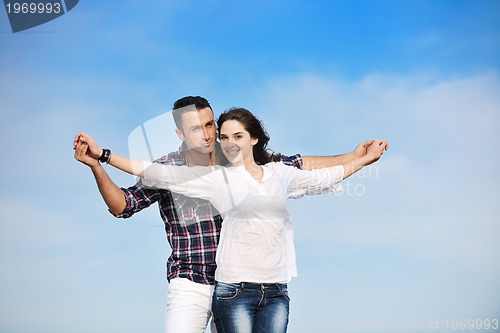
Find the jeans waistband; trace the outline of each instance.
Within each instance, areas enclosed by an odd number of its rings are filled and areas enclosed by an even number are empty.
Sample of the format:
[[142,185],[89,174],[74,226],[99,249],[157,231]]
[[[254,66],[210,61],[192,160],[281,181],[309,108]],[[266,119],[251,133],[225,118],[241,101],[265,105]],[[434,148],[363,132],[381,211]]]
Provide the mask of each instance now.
[[[259,283],[245,282],[242,282],[238,283],[225,283],[243,289],[261,289],[274,288],[278,290],[280,290],[283,288],[287,288],[287,284],[285,283]],[[220,282],[216,282],[217,285]]]

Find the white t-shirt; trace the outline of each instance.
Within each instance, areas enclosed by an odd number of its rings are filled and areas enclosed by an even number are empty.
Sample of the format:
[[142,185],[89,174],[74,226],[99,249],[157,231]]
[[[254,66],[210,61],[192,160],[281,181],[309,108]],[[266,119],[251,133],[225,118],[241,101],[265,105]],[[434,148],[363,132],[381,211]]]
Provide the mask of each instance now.
[[143,185],[165,189],[188,196],[209,200],[222,216],[223,220],[219,244],[216,256],[217,267],[215,277],[217,281],[229,283],[245,282],[268,283],[287,283],[296,273],[296,262],[293,241],[293,226],[286,205],[286,199],[331,192],[341,190],[340,183],[343,178],[343,167],[339,166],[309,171],[299,169],[279,163],[269,163],[263,166],[264,174],[260,183],[249,174],[244,167],[198,166],[193,167],[164,165],[153,163],[144,172]]

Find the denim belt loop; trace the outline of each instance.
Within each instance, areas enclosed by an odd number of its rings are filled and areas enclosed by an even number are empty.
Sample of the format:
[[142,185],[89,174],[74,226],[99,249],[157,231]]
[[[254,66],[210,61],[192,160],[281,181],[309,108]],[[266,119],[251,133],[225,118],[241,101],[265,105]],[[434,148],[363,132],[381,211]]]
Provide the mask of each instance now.
[[258,283],[242,282],[240,284],[241,289],[261,289],[261,284]]

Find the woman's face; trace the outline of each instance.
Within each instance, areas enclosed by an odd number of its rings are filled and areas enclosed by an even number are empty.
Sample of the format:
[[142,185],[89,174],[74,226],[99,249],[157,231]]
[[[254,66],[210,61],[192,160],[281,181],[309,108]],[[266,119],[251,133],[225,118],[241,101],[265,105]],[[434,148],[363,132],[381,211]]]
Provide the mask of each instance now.
[[233,164],[241,164],[250,157],[253,159],[253,146],[259,141],[256,139],[251,137],[249,132],[245,130],[244,126],[239,121],[233,120],[227,120],[221,125],[220,132],[220,140],[221,148],[227,159]]

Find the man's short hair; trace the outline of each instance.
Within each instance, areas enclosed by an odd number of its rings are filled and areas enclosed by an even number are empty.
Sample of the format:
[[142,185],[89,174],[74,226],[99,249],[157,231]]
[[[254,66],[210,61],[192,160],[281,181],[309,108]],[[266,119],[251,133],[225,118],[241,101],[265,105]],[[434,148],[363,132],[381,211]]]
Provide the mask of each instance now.
[[183,131],[182,124],[182,116],[185,112],[194,111],[194,109],[199,110],[203,109],[208,107],[213,111],[207,99],[200,96],[186,96],[174,102],[172,115],[177,128],[181,131]]

